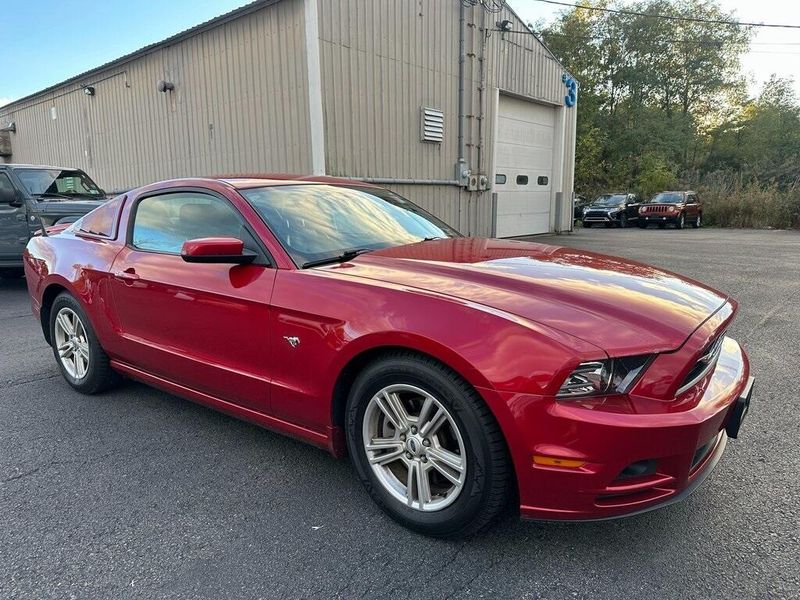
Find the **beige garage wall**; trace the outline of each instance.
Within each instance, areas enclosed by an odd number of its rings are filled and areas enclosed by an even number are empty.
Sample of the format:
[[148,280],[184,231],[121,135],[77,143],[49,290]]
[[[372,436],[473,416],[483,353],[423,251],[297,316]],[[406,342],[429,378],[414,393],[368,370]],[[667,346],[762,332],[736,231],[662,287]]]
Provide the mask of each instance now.
[[[126,189],[165,178],[233,172],[259,172],[263,171],[308,172],[310,168],[303,0],[285,0],[241,17],[82,80],[0,110],[3,121],[15,121],[17,134],[12,134],[13,161],[74,166],[86,169],[106,190]],[[174,83],[175,91],[159,94],[155,84],[161,79]],[[95,86],[95,96],[83,94],[83,85]]]

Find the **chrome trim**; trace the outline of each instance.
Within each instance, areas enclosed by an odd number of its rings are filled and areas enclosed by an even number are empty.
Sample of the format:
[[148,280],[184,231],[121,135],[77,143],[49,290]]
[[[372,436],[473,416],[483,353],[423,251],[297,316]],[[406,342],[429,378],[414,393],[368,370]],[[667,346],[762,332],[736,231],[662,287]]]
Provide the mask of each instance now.
[[725,335],[721,334],[712,344],[706,352],[699,358],[695,364],[702,363],[706,363],[706,365],[699,374],[683,385],[676,391],[676,397],[687,391],[705,377],[715,368],[721,351]]

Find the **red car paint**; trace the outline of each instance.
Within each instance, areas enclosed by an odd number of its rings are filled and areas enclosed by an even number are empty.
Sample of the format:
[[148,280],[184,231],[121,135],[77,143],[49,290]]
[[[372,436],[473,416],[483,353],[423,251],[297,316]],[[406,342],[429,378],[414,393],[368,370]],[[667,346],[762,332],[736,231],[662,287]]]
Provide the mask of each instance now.
[[[346,388],[354,369],[375,352],[398,346],[426,354],[449,366],[477,389],[495,416],[505,436],[516,473],[522,515],[548,519],[590,519],[612,517],[659,506],[686,493],[710,471],[725,447],[724,427],[750,376],[747,358],[736,342],[726,337],[716,367],[698,383],[676,397],[676,390],[711,342],[723,333],[735,314],[736,302],[700,283],[635,262],[567,248],[515,241],[461,238],[428,241],[369,253],[342,264],[299,270],[237,189],[288,183],[255,178],[234,180],[194,179],[165,182],[134,190],[103,207],[116,216],[108,238],[78,232],[75,227],[30,240],[24,258],[33,311],[45,322],[48,304],[64,288],[80,300],[113,367],[125,375],[344,455],[342,417]],[[126,244],[131,208],[142,194],[171,188],[194,188],[223,194],[242,214],[271,255],[275,266],[186,263],[178,256],[139,251]],[[565,400],[554,397],[566,377],[583,361],[639,354],[658,354],[629,394]],[[620,481],[619,474],[632,462],[656,459],[657,472]],[[534,454],[584,461],[578,469],[532,463]],[[285,336],[303,339],[297,348],[283,341]]]

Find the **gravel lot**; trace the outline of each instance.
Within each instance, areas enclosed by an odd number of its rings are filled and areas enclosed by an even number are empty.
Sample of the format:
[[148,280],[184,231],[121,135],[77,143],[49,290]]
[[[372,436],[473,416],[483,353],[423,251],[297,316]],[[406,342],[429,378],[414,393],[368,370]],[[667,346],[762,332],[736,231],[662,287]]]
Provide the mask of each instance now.
[[0,598],[352,598],[357,596],[403,598],[497,597],[520,598],[800,598],[800,372],[800,234],[774,231],[594,229],[535,239],[630,257],[691,276],[732,294],[742,305],[731,333],[749,350],[757,383],[753,405],[739,440],[732,442],[714,474],[689,500],[669,508],[624,520],[586,524],[535,523],[508,519],[480,538],[458,543],[431,540],[412,534],[382,516],[360,487],[348,462],[334,460],[323,452],[158,391],[133,383],[102,397],[79,396],[59,377],[52,355],[30,313],[24,281],[0,282]]

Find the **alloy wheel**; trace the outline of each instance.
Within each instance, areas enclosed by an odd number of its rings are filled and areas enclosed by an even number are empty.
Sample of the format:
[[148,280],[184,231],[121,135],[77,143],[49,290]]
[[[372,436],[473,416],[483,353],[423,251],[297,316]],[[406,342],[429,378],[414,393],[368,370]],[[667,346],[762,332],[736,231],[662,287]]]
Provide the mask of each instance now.
[[467,471],[467,454],[461,433],[451,414],[433,395],[417,387],[404,384],[386,386],[371,398],[365,410],[362,427],[362,440],[371,469],[384,489],[398,501],[413,509],[424,512],[438,511],[452,504],[463,490]]
[[54,331],[56,347],[60,363],[68,374],[77,381],[83,379],[88,372],[90,358],[88,338],[83,324],[80,318],[72,309],[64,307],[56,315]]

